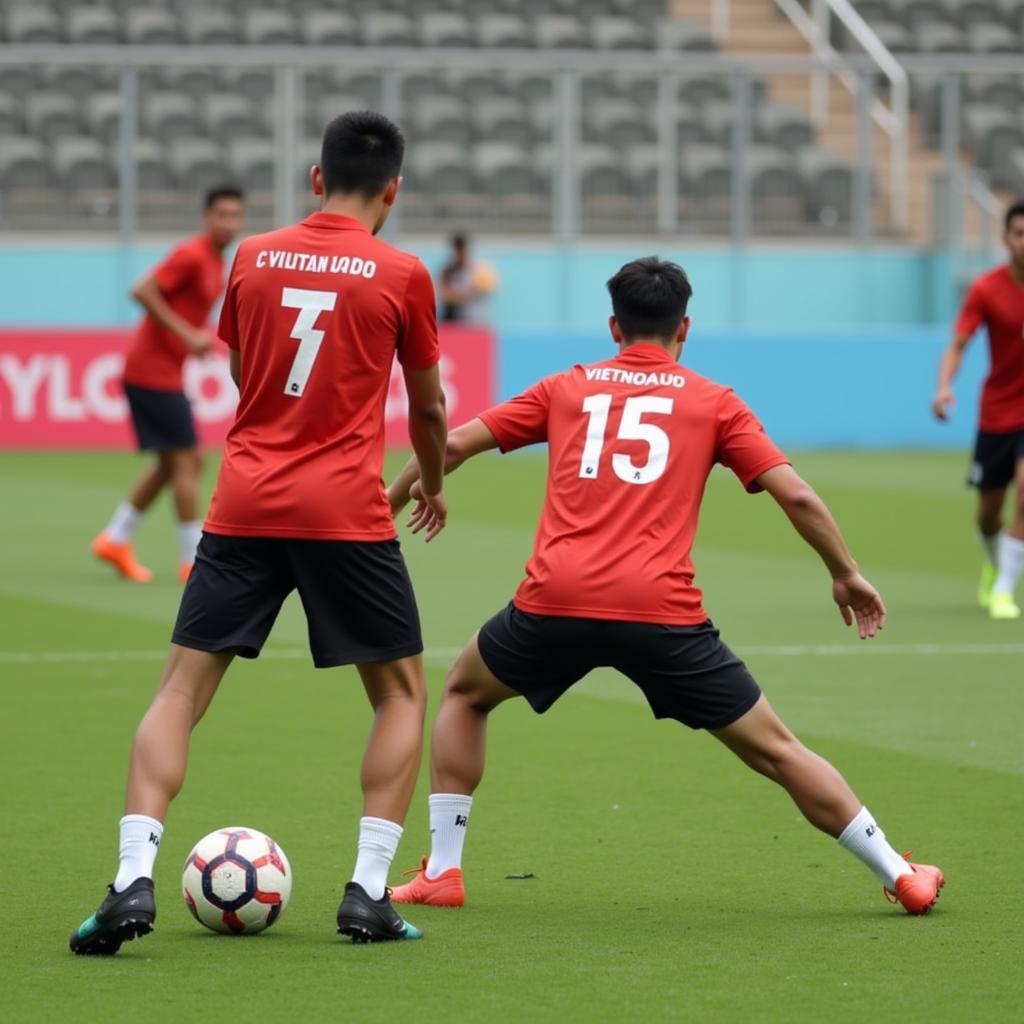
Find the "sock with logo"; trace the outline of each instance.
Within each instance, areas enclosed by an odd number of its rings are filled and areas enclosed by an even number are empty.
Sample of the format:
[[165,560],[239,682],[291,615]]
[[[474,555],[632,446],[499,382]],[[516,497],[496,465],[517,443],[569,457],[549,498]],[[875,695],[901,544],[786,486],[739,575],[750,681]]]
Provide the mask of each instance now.
[[163,831],[163,826],[159,821],[144,815],[126,815],[120,821],[120,859],[118,872],[114,884],[115,891],[121,892],[137,879],[141,877],[152,878],[154,865]]
[[838,837],[839,844],[847,849],[871,870],[886,888],[893,890],[897,878],[906,874],[911,874],[912,870],[907,861],[894,850],[886,840],[884,833],[866,807],[862,807],[860,811]]
[[431,794],[429,798],[429,813],[432,842],[430,855],[426,869],[426,878],[436,878],[449,869],[461,867],[462,854],[473,796],[457,794]]
[[1012,595],[1019,579],[1024,569],[1024,541],[1005,533],[1000,535],[998,564],[999,572],[993,588],[993,593],[1000,593]]
[[989,563],[993,566],[998,567],[998,559],[999,533],[988,535],[978,530],[977,535],[986,557]]
[[384,819],[372,817],[362,817],[360,823],[357,860],[351,880],[362,886],[371,899],[378,900],[384,896],[388,873],[404,829],[397,824]]
[[198,521],[180,522],[177,528],[182,562],[191,565],[195,560],[196,550],[202,535],[202,524]]
[[143,513],[134,507],[130,502],[124,501],[117,508],[113,516],[103,532],[112,541],[116,543],[127,543],[131,541],[141,519]]

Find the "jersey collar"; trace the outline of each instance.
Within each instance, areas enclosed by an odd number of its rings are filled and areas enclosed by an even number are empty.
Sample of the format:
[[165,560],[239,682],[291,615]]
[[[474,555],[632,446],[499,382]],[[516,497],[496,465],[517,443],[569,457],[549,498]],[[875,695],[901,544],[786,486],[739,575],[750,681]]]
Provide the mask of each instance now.
[[665,362],[678,365],[669,352],[663,347],[654,343],[645,343],[641,342],[629,346],[620,352],[619,359],[637,362]]
[[357,230],[367,234],[371,233],[366,225],[358,219],[341,214],[323,211],[316,211],[305,218],[302,223],[309,226],[347,230]]

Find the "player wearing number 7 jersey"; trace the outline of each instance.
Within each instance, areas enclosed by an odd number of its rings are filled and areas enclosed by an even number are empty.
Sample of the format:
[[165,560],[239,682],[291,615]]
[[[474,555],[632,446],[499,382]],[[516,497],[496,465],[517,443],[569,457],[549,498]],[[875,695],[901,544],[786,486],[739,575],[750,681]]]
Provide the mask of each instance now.
[[[881,630],[887,613],[877,591],[861,576],[827,508],[768,437],[753,414],[733,392],[677,364],[689,326],[690,284],[680,267],[650,257],[625,265],[609,282],[614,313],[610,330],[621,351],[615,359],[555,375],[453,432],[448,441],[446,472],[482,451],[546,442],[549,450],[548,487],[533,554],[513,602],[480,628],[451,669],[432,737],[430,817],[432,850],[411,882],[393,891],[394,901],[459,907],[465,901],[461,857],[474,792],[482,778],[487,715],[503,701],[523,695],[537,712],[542,712],[596,666],[612,666],[640,686],[655,715],[709,731],[751,767],[784,787],[807,818],[860,858],[911,915],[928,912],[944,880],[937,867],[910,864],[892,849],[878,825],[834,767],[802,745],[777,717],[743,663],[725,646],[703,608],[690,556],[706,479],[716,462],[731,468],[749,492],[767,490],[831,571],[833,597],[848,625],[855,621],[862,640]],[[422,500],[415,459],[388,489],[396,513],[412,496],[418,500],[411,524],[432,538],[443,525]]]
[[409,433],[423,472],[424,500],[441,523],[447,514],[442,489],[446,426],[431,278],[421,262],[376,238],[398,193],[404,141],[397,127],[377,113],[352,113],[336,118],[325,130],[320,164],[311,170],[311,183],[322,209],[297,225],[243,241],[231,273],[220,325],[240,394],[237,416],[227,440],[217,487],[178,615],[171,651],[158,691],[136,734],[120,835],[120,868],[104,902],[70,937],[74,953],[114,954],[124,940],[150,932],[155,914],[152,873],[166,812],[184,779],[190,731],[203,715],[233,657],[257,658],[285,598],[297,588],[306,614],[312,655],[317,668],[355,663],[376,717],[361,768],[364,800],[355,870],[337,914],[337,930],[357,941],[418,938],[420,933],[394,910],[386,893],[386,880],[418,773],[425,701],[419,617],[381,478],[384,443],[384,409],[393,361],[401,362],[409,399]]

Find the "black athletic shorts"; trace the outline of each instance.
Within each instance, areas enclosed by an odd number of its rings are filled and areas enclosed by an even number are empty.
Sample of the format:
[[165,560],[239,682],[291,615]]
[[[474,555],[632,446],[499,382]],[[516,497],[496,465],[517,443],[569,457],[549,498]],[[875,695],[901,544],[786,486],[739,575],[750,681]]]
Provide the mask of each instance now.
[[347,664],[394,660],[423,652],[417,605],[398,541],[361,542],[225,536],[204,532],[183,595],[172,639],[175,644],[209,652],[233,652],[245,658],[257,658],[286,597],[297,588],[306,615],[311,654],[316,667],[323,668]]
[[754,706],[762,692],[742,661],[719,639],[719,633],[710,620],[695,627],[537,615],[521,611],[511,603],[481,627],[477,641],[483,661],[499,681],[522,694],[539,714],[545,712],[571,687],[596,667],[612,667],[630,679],[642,690],[656,718],[673,718],[695,729],[718,729],[733,723]]
[[195,447],[198,442],[190,402],[184,393],[143,388],[126,382],[123,386],[127,398],[139,449],[160,452]]
[[1007,487],[1014,479],[1018,462],[1024,459],[1024,430],[1002,433],[978,432],[972,462],[967,483],[980,490],[997,490]]

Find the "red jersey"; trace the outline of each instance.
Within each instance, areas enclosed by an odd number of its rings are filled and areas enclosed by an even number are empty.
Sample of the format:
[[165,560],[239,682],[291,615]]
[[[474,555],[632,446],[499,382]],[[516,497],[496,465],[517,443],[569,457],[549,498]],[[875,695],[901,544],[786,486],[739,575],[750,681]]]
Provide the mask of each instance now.
[[[207,234],[201,234],[179,244],[152,273],[165,300],[174,312],[196,328],[204,325],[224,287],[224,267],[222,253],[214,247]],[[182,367],[189,351],[177,335],[161,326],[148,312],[137,328],[127,354],[124,372],[124,382],[148,389],[183,392]]]
[[984,432],[1007,433],[1024,429],[1024,286],[1015,281],[1008,266],[1002,265],[977,278],[969,290],[955,327],[956,336],[969,337],[983,324],[987,327],[990,356],[990,371],[984,382],[981,397],[979,429]]
[[228,434],[218,481],[204,529],[217,534],[359,541],[387,540],[397,536],[381,477],[384,449],[384,410],[394,356],[408,369],[428,369],[440,360],[432,279],[421,261],[373,236],[361,222],[338,214],[317,212],[296,225],[243,240],[232,269],[220,321],[220,337],[241,355],[240,397],[235,421]]
[[706,480],[716,462],[729,466],[751,493],[760,489],[754,481],[762,472],[789,461],[768,437],[760,423],[733,391],[678,365],[666,350],[654,344],[635,344],[613,359],[548,377],[515,398],[480,415],[504,452],[545,440],[550,448],[546,498],[526,576],[515,596],[515,607],[536,614],[694,626],[706,620],[690,557]]

